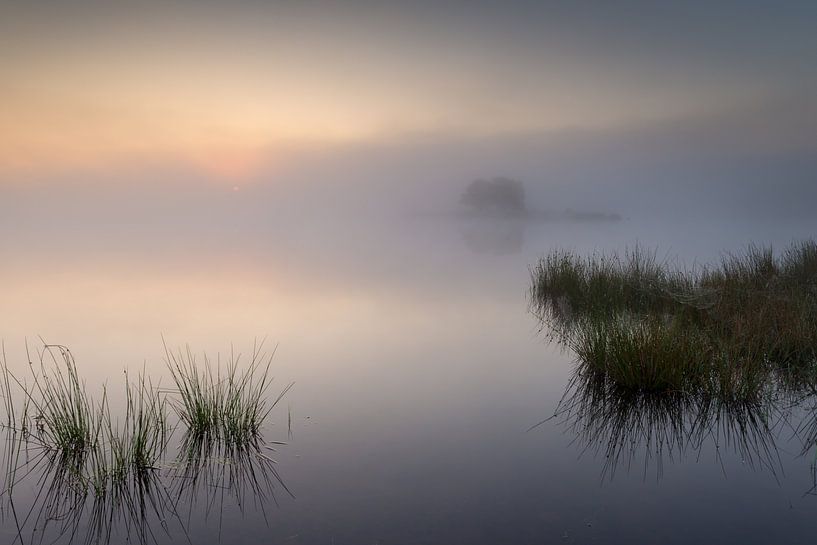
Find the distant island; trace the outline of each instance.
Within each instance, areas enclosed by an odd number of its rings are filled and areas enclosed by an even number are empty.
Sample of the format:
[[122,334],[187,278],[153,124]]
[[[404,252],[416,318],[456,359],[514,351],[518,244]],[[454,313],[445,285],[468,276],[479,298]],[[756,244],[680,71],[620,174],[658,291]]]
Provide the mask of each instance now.
[[524,184],[520,181],[504,177],[496,177],[491,179],[477,179],[468,184],[462,193],[460,199],[460,203],[464,208],[464,213],[470,217],[503,218],[513,218],[537,220],[554,220],[592,222],[616,222],[622,219],[619,214],[594,211],[577,211],[569,208],[562,210],[551,210],[535,209],[528,206],[525,201],[525,191]]

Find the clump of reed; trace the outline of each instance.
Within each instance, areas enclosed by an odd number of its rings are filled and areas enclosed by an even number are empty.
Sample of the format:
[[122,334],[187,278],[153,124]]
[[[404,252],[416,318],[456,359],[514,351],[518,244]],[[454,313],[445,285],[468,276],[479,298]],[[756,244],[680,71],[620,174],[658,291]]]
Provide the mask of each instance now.
[[54,465],[70,471],[62,472],[73,480],[76,487],[91,490],[98,495],[106,494],[110,486],[127,478],[153,469],[167,444],[168,434],[164,397],[142,372],[134,382],[125,377],[125,415],[123,420],[112,418],[108,401],[107,388],[103,386],[101,398],[97,402],[89,395],[85,383],[80,378],[74,358],[69,349],[63,346],[45,344],[33,360],[29,351],[29,377],[18,377],[10,371],[3,356],[0,367],[6,412],[6,428],[19,436],[21,440],[45,453]]
[[271,403],[267,403],[267,391],[272,382],[270,367],[274,352],[268,355],[264,351],[263,342],[254,344],[247,365],[241,366],[241,355],[233,352],[223,364],[219,355],[214,363],[206,354],[203,358],[203,367],[199,367],[196,355],[190,349],[173,351],[166,349],[166,362],[176,386],[178,394],[172,405],[181,422],[192,436],[205,436],[230,444],[239,444],[253,441],[260,433],[261,427],[267,416],[294,384],[287,385]]
[[577,354],[580,365],[603,372],[620,387],[647,392],[689,392],[737,400],[753,400],[765,394],[772,385],[794,388],[813,383],[817,375],[817,242],[807,241],[795,244],[776,256],[770,248],[749,247],[744,253],[727,255],[720,264],[684,271],[656,259],[656,253],[637,249],[622,256],[596,254],[586,259],[562,250],[553,251],[532,268],[531,310],[550,326],[553,335]]
[[[200,369],[191,351],[172,353],[167,349],[168,365],[178,390],[167,390],[152,382],[143,370],[134,377],[126,372],[123,394],[114,404],[104,384],[98,398],[91,397],[68,347],[45,344],[33,354],[28,351],[28,372],[17,377],[7,365],[4,348],[0,343],[0,396],[4,399],[7,448],[3,450],[5,471],[0,497],[8,502],[21,543],[25,527],[42,536],[46,526],[59,535],[75,536],[84,517],[88,522],[87,543],[108,543],[118,522],[124,525],[126,533],[141,543],[155,541],[154,523],[166,530],[166,518],[180,519],[175,507],[183,495],[200,493],[194,483],[208,483],[233,493],[242,506],[250,493],[263,503],[277,483],[287,489],[267,452],[273,450],[260,433],[264,420],[291,387],[290,383],[272,402],[267,401],[272,355],[265,356],[262,343],[256,343],[245,367],[240,356],[232,354],[223,366],[219,357],[213,365],[207,357]],[[14,485],[34,475],[42,486],[27,514],[18,518],[13,499]],[[174,428],[168,425],[168,407],[173,407],[185,429],[178,459],[171,464],[165,456]],[[183,485],[177,490],[163,482],[162,469],[174,480],[182,479]],[[112,404],[125,415],[112,416]]]
[[531,293],[532,310],[543,315],[548,314],[564,319],[575,313],[593,313],[607,315],[625,310],[637,312],[663,312],[672,306],[677,296],[690,293],[693,287],[688,277],[669,268],[667,262],[658,260],[656,252],[636,247],[623,255],[595,253],[585,258],[565,250],[557,249],[550,252],[533,267]]
[[160,394],[160,390],[154,386],[142,371],[132,383],[126,372],[125,395],[125,416],[122,422],[113,420],[106,413],[106,436],[109,442],[110,462],[108,466],[112,474],[120,479],[130,473],[142,474],[158,468],[158,462],[164,451],[169,439],[169,427],[167,422],[166,397]]
[[[105,396],[98,405],[88,396],[84,383],[80,380],[73,356],[66,347],[57,345],[45,345],[39,353],[37,364],[29,360],[31,372],[32,386],[28,389],[20,381],[14,380],[22,389],[24,398],[23,411],[20,415],[19,428],[23,433],[33,433],[40,443],[63,454],[66,458],[79,462],[97,446],[104,420],[106,403]],[[11,376],[6,368],[4,375]],[[7,384],[6,391],[11,390]]]
[[[578,327],[568,343],[582,363],[608,375],[621,387],[649,391],[688,391],[696,387],[701,378],[703,360],[698,357],[701,339],[695,335],[695,330],[681,331],[678,325],[658,318],[636,319],[628,314],[604,319],[587,319]],[[673,360],[676,365],[666,365]]]

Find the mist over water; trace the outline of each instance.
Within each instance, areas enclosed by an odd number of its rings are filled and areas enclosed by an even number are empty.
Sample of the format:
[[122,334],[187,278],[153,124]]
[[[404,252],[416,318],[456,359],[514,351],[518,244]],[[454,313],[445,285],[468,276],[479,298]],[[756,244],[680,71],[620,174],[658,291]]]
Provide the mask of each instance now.
[[[691,269],[753,244],[780,248],[817,234],[816,117],[808,62],[787,79],[774,48],[813,51],[810,31],[799,42],[730,36],[757,54],[743,69],[723,72],[734,64],[734,50],[687,72],[672,47],[664,59],[637,55],[604,71],[631,75],[598,91],[610,104],[583,96],[571,121],[532,123],[510,106],[529,99],[515,74],[493,74],[487,94],[451,118],[463,117],[469,130],[445,129],[446,123],[386,130],[382,137],[256,152],[236,166],[214,154],[186,162],[170,155],[128,156],[132,135],[109,134],[114,155],[77,166],[45,162],[18,169],[10,152],[0,152],[0,333],[7,362],[19,376],[27,376],[27,347],[42,341],[70,346],[89,392],[111,392],[111,409],[119,409],[125,371],[143,370],[166,388],[165,341],[170,348],[189,346],[195,354],[249,353],[256,338],[275,349],[272,392],[296,383],[270,415],[263,436],[284,443],[268,454],[293,497],[279,487],[266,500],[237,476],[231,489],[211,468],[244,466],[219,464],[224,452],[204,459],[205,477],[174,505],[179,513],[153,517],[155,542],[247,543],[264,536],[272,543],[806,543],[815,531],[814,448],[798,422],[809,422],[813,407],[798,407],[791,416],[737,434],[728,413],[715,420],[717,426],[694,425],[695,436],[685,432],[690,422],[650,417],[650,406],[600,412],[602,419],[554,418],[529,431],[555,412],[571,382],[575,356],[548,341],[546,329],[528,311],[529,266],[557,246],[584,254],[639,247],[654,250],[658,259]],[[495,201],[463,198],[473,180],[508,179],[525,189],[521,204],[517,189]],[[29,521],[25,540],[71,540],[59,524]],[[21,482],[15,490],[21,509],[38,498],[38,480]],[[26,135],[34,157],[74,153]],[[480,21],[478,36],[509,41],[495,17]],[[612,33],[611,56],[633,53],[620,36],[640,36],[647,31]],[[13,543],[19,532],[8,510],[3,511],[1,542]],[[516,48],[499,51],[497,58],[526,59],[523,36],[511,33]],[[171,460],[163,469],[173,486],[193,481]],[[439,87],[456,97],[481,86],[447,81]],[[458,35],[454,58],[482,42]],[[566,48],[580,58],[594,53],[601,43]],[[195,125],[197,138],[219,151],[218,139]],[[478,130],[482,114],[510,125]],[[412,104],[398,118],[414,118],[430,105]],[[110,541],[126,543],[128,527],[119,524]],[[593,117],[603,110],[630,112],[601,122]],[[80,131],[75,139],[92,147],[102,141]],[[741,80],[771,62],[776,72]],[[550,102],[533,92],[537,117]],[[554,111],[570,110],[550,89]],[[217,111],[225,120],[239,115],[234,107]],[[129,127],[145,140],[146,126]],[[426,71],[408,71],[413,84]]]
[[[162,460],[142,461],[109,491],[82,473],[88,437],[66,449],[36,450],[47,412],[24,395],[25,424],[0,434],[0,544],[53,543],[533,544],[550,543],[811,543],[816,530],[815,409],[809,393],[779,390],[768,405],[694,405],[670,395],[658,400],[614,395],[578,372],[577,360],[530,310],[531,267],[557,247],[581,256],[645,248],[671,269],[696,269],[752,244],[776,249],[817,236],[817,3],[803,1],[635,2],[369,2],[143,2],[133,4],[80,0],[69,3],[0,3],[0,365],[0,387],[14,374],[22,390],[32,389],[42,343],[69,346],[84,390],[124,423],[135,377],[149,376],[157,396],[178,400],[165,351],[180,348],[223,369],[232,356],[247,358],[263,338],[272,358],[270,397],[295,382],[263,424],[262,441],[234,449],[174,430]],[[789,311],[761,318],[791,317],[808,305],[791,305]]]
[[[4,187],[0,325],[11,369],[25,369],[25,338],[69,345],[90,387],[116,387],[124,369],[141,369],[167,381],[162,342],[212,354],[249,350],[255,337],[277,346],[273,367],[276,384],[297,383],[270,418],[268,439],[288,442],[275,452],[278,471],[296,498],[281,495],[262,512],[248,503],[241,513],[230,499],[221,518],[192,516],[188,530],[193,543],[215,542],[242,543],[261,530],[272,539],[304,543],[359,542],[599,542],[716,540],[725,535],[756,543],[809,534],[814,527],[810,458],[780,435],[782,472],[747,464],[743,454],[711,440],[697,450],[667,459],[640,454],[609,476],[602,456],[578,448],[570,431],[554,421],[525,432],[555,410],[571,375],[573,356],[549,344],[528,309],[529,266],[552,247],[563,247],[586,253],[642,246],[690,268],[752,243],[779,246],[814,235],[817,222],[801,214],[781,215],[773,207],[758,215],[751,206],[738,214],[704,194],[688,197],[703,207],[654,201],[657,190],[594,189],[593,183],[571,187],[559,181],[558,170],[523,177],[528,209],[621,214],[617,222],[560,215],[553,217],[473,215],[459,201],[464,188],[476,176],[515,175],[527,168],[470,173],[485,165],[414,163],[410,152],[402,160],[372,156],[372,163],[337,157],[302,174],[232,185],[204,184],[192,177],[158,182],[149,171],[133,174],[145,183],[120,185],[110,175],[61,187]],[[159,533],[160,543],[179,538]],[[335,178],[330,166],[345,165]]]

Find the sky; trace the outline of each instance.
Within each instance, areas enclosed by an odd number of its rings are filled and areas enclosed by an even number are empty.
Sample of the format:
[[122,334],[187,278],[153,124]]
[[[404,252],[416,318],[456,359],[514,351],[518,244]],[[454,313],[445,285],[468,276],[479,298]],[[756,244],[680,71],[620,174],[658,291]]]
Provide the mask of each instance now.
[[754,104],[808,95],[815,83],[817,40],[812,32],[817,13],[814,3],[725,3],[603,2],[529,3],[233,2],[226,5],[207,2],[117,3],[3,3],[0,30],[3,66],[0,168],[57,168],[139,161],[187,162],[230,175],[301,149],[388,138],[408,133],[441,132],[464,136],[571,129],[599,130],[750,108]]
[[[27,187],[134,187],[147,185],[239,189],[252,186],[297,185],[320,178],[328,184],[425,187],[494,175],[521,177],[536,192],[572,193],[567,201],[595,195],[598,184],[640,191],[642,187],[717,186],[716,193],[730,193],[741,182],[764,191],[780,181],[792,184],[795,202],[813,186],[817,115],[817,4],[810,2],[614,2],[429,2],[242,2],[2,2],[0,10],[0,186],[8,202]],[[621,206],[612,191],[609,206]]]

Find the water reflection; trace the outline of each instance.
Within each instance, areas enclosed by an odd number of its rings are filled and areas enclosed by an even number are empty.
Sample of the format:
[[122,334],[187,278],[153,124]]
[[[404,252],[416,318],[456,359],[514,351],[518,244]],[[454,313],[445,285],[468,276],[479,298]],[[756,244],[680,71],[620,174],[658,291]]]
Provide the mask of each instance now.
[[582,453],[589,452],[603,458],[602,477],[612,479],[618,469],[639,470],[645,479],[653,474],[660,479],[666,463],[678,462],[687,457],[699,460],[709,448],[725,474],[727,469],[722,459],[726,451],[736,454],[749,468],[768,471],[775,477],[782,469],[777,439],[782,430],[791,428],[792,406],[783,399],[767,399],[754,403],[727,403],[712,398],[694,397],[682,393],[656,394],[621,390],[600,374],[576,370],[553,417],[570,433],[575,435],[574,441]]
[[526,224],[523,220],[512,218],[495,218],[493,219],[478,219],[468,220],[461,229],[462,237],[468,249],[476,253],[495,255],[508,255],[518,253],[523,248]]
[[[681,273],[656,260],[655,254],[636,247],[625,256],[595,254],[587,259],[559,250],[551,251],[532,271],[531,308],[549,337],[576,355],[575,368],[555,415],[574,434],[582,449],[605,455],[602,475],[612,477],[618,468],[642,465],[645,477],[652,466],[660,479],[665,462],[700,457],[710,448],[724,472],[726,452],[750,468],[768,471],[776,478],[782,470],[779,442],[801,441],[803,455],[813,446],[816,428],[813,402],[816,382],[813,283],[817,252],[813,240],[793,245],[778,258],[768,249],[749,248],[745,256],[731,256],[718,267],[704,268],[701,273]],[[782,436],[783,430],[790,431],[789,440]]]
[[[149,247],[167,250],[160,254],[85,252],[60,257],[59,268],[30,252],[6,263],[1,271],[4,307],[0,329],[7,341],[38,333],[71,344],[91,387],[107,378],[116,386],[120,366],[141,367],[145,358],[148,374],[168,383],[159,334],[185,340],[207,352],[224,351],[224,339],[271,335],[282,344],[275,375],[300,382],[293,414],[298,415],[295,445],[260,451],[279,461],[276,468],[299,499],[294,502],[276,481],[275,499],[266,503],[270,529],[246,491],[243,518],[229,490],[222,505],[218,485],[204,484],[205,476],[176,483],[172,476],[184,475],[184,459],[161,465],[160,476],[182,521],[165,511],[166,532],[158,515],[148,515],[156,542],[185,542],[184,527],[193,543],[215,543],[221,515],[223,542],[340,543],[412,543],[429,542],[507,543],[559,542],[566,531],[577,542],[679,542],[665,537],[676,534],[704,542],[713,542],[711,518],[729,530],[749,515],[765,532],[752,527],[753,543],[791,541],[815,529],[813,500],[796,501],[809,484],[809,456],[790,462],[786,453],[801,451],[777,441],[787,468],[783,483],[799,510],[789,510],[767,473],[742,472],[739,461],[724,455],[729,482],[709,478],[720,471],[703,452],[706,463],[666,466],[660,486],[640,484],[639,464],[628,479],[619,464],[614,483],[598,487],[599,461],[589,454],[577,462],[556,426],[547,425],[525,436],[524,429],[556,405],[568,380],[570,357],[548,352],[532,337],[530,317],[524,313],[524,288],[534,254],[559,243],[581,249],[619,245],[638,237],[659,237],[668,230],[638,228],[627,222],[602,226],[527,222],[523,252],[501,259],[484,259],[465,248],[459,229],[466,221],[414,222],[404,229],[373,228],[371,239],[316,232],[313,244],[283,244],[258,237],[235,242],[236,250],[209,247],[187,251],[153,239]],[[710,226],[679,230],[674,248],[689,255],[708,255],[698,247],[682,246],[687,239],[719,248],[732,244],[725,236],[749,236],[744,228],[723,229]],[[15,488],[15,502],[23,520],[38,483],[36,474]],[[19,542],[13,517],[7,510],[0,543]],[[111,543],[124,543],[125,527],[117,523]],[[269,430],[268,439],[287,439],[281,425]],[[25,542],[40,541],[29,522]],[[200,457],[217,470],[217,455]],[[189,487],[199,490],[191,513]],[[686,489],[674,485],[679,481],[699,484]],[[74,540],[83,541],[86,528],[81,526]],[[58,538],[54,527],[42,543]],[[664,530],[658,538],[646,538],[645,533]],[[24,358],[11,353],[9,361],[24,362]],[[705,233],[721,234],[713,243]],[[209,504],[212,520],[203,520]],[[582,519],[593,516],[592,529]]]
[[279,442],[267,443],[260,439],[240,444],[215,441],[199,434],[186,433],[180,442],[180,455],[169,472],[170,490],[175,505],[185,505],[187,509],[186,520],[188,524],[193,523],[195,510],[202,507],[207,521],[217,514],[220,533],[225,505],[236,505],[243,516],[249,506],[260,512],[267,522],[266,504],[271,501],[277,505],[276,493],[279,487],[289,496],[294,497],[277,470],[275,461],[271,456],[275,451],[274,445],[283,445]]
[[88,474],[85,467],[77,467],[77,460],[58,451],[44,447],[15,431],[8,431],[6,437],[4,499],[3,512],[10,516],[16,530],[16,539],[22,543],[46,540],[55,542],[108,543],[116,535],[128,535],[138,543],[157,542],[158,533],[168,533],[168,521],[174,518],[174,505],[162,481],[158,470],[135,471],[120,478],[97,480],[98,475]]
[[615,225],[623,220],[619,215],[596,212],[579,212],[571,210],[560,211],[548,210],[529,210],[521,214],[498,211],[476,213],[472,211],[459,214],[455,217],[461,224],[459,228],[461,237],[467,248],[474,253],[502,256],[520,253],[523,249],[530,230],[533,234],[538,230],[567,230],[581,226],[604,225]]
[[[179,442],[179,457],[158,467],[131,472],[118,478],[98,479],[84,467],[77,467],[74,459],[31,440],[30,436],[6,429],[2,514],[7,523],[14,526],[13,543],[35,542],[101,544],[121,539],[142,544],[184,539],[190,541],[188,529],[217,514],[220,540],[223,513],[235,504],[243,517],[247,511],[260,512],[267,521],[267,504],[271,501],[277,505],[276,492],[279,487],[291,496],[270,455],[276,450],[261,440],[238,447],[187,435]],[[204,519],[197,518],[200,507],[204,507]]]

